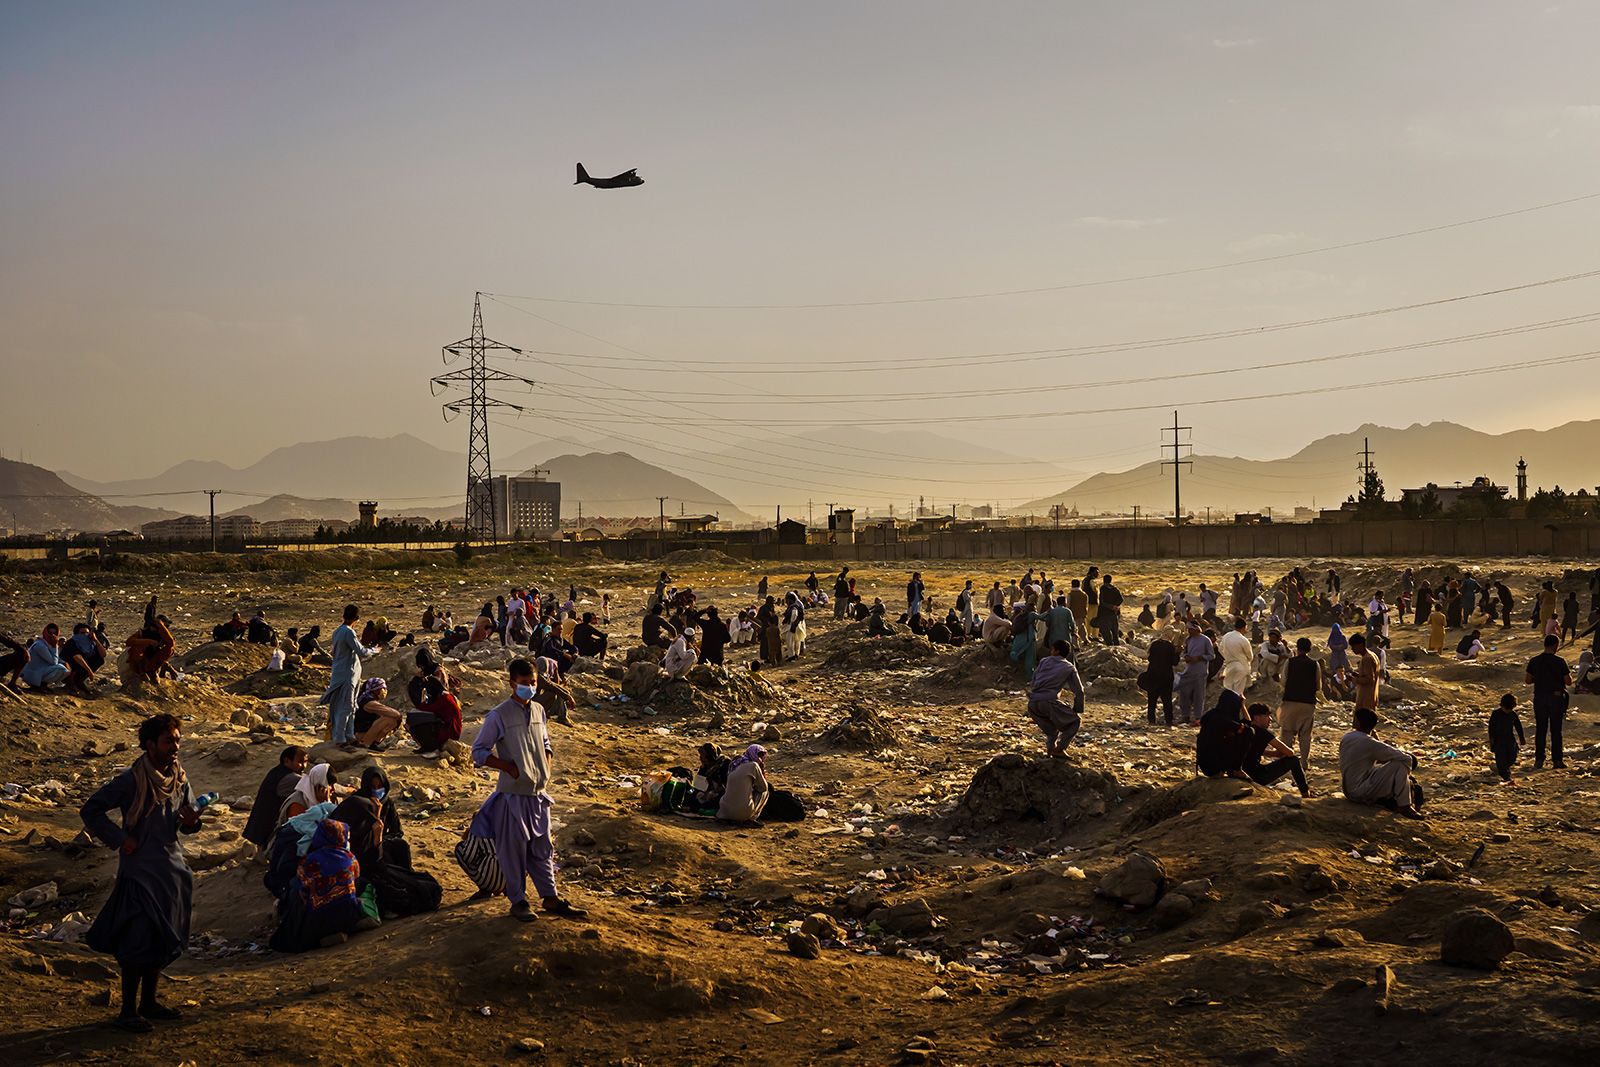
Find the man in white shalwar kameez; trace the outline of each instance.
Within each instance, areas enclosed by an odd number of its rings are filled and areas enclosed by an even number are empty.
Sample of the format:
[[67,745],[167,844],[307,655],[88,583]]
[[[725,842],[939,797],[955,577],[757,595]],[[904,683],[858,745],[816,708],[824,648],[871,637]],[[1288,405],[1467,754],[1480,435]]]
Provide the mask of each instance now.
[[1415,755],[1376,739],[1372,734],[1379,719],[1373,710],[1358,707],[1355,711],[1354,728],[1342,736],[1339,747],[1339,761],[1343,791],[1347,799],[1358,803],[1381,804],[1392,803],[1399,814],[1412,818],[1422,818],[1414,805],[1411,772],[1417,763]]

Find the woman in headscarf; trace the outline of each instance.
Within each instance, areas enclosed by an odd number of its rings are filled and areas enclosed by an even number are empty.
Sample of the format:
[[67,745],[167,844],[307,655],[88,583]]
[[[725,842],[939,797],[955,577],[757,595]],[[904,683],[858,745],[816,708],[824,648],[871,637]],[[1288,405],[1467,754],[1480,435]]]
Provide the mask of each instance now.
[[1581,651],[1574,673],[1574,685],[1573,692],[1587,694],[1600,693],[1600,668],[1596,668],[1594,652],[1590,650]]
[[379,909],[385,918],[436,910],[440,897],[439,884],[428,874],[414,870],[411,850],[403,835],[402,825],[389,791],[389,779],[381,767],[369,766],[362,772],[359,788],[329,814],[327,819],[347,825],[349,832],[349,848],[355,855],[361,874],[360,885],[375,885]]
[[349,838],[347,825],[326,818],[318,826],[311,840],[311,847],[299,864],[288,907],[269,945],[277,951],[300,952],[319,945],[328,947],[345,941],[351,933],[377,927],[378,920],[365,914],[358,895],[359,863],[348,847]]
[[1340,624],[1336,622],[1332,624],[1329,636],[1326,643],[1330,653],[1326,668],[1327,672],[1331,674],[1347,672],[1349,667],[1348,649],[1349,645],[1348,640]]
[[766,804],[769,794],[769,788],[764,775],[764,766],[767,750],[759,744],[752,744],[728,765],[726,786],[718,806],[717,818],[722,821],[744,824],[756,823]]
[[1426,581],[1422,581],[1417,584],[1415,595],[1415,621],[1418,626],[1428,623],[1435,607],[1433,594],[1430,584]]
[[319,804],[333,800],[336,783],[336,773],[328,763],[319,763],[312,767],[309,773],[302,777],[285,800],[280,810],[278,821],[279,825]]
[[787,594],[782,624],[783,631],[782,635],[784,659],[795,659],[803,653],[807,632],[805,620],[805,608],[799,596],[792,591]]
[[357,696],[354,723],[356,734],[356,743],[369,749],[378,749],[381,741],[402,725],[402,715],[400,710],[387,706],[388,684],[386,679],[375,676],[364,680]]
[[1476,660],[1485,647],[1481,639],[1481,632],[1473,629],[1469,634],[1465,635],[1458,644],[1456,651],[1458,660]]
[[1042,618],[1030,605],[1026,598],[1019,601],[1011,620],[1011,642],[1009,657],[1012,662],[1018,664],[1026,679],[1031,679],[1037,664],[1037,646],[1035,626]]
[[[119,853],[117,874],[112,893],[84,939],[91,948],[116,956],[122,972],[122,1009],[116,1025],[133,1032],[151,1031],[151,1020],[177,1019],[180,1013],[155,1001],[160,970],[181,956],[189,938],[193,877],[178,842],[178,833],[193,833],[201,826],[184,768],[179,761],[180,721],[171,714],[158,714],[142,722],[137,735],[143,753],[134,765],[97,791],[82,807],[80,814],[87,831]],[[111,809],[122,809],[121,826],[108,817]]]
[[268,868],[263,877],[263,884],[272,895],[281,902],[285,900],[293,883],[300,859],[308,852],[313,835],[323,820],[327,818],[338,804],[332,800],[328,800],[284,821],[275,831],[268,850]]
[[426,759],[437,758],[443,745],[449,740],[459,740],[462,728],[461,706],[457,697],[447,689],[437,676],[430,675],[421,681],[422,699],[406,716],[406,728],[419,750],[419,754]]
[[761,641],[761,659],[768,664],[777,665],[783,663],[783,652],[780,619],[776,604],[776,597],[768,595],[757,613],[757,624]]

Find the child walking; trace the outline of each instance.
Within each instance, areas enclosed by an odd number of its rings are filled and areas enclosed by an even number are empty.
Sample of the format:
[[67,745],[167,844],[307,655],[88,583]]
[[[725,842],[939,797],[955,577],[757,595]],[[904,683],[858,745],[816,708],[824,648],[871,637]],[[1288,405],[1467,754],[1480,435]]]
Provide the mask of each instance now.
[[1499,707],[1491,713],[1488,723],[1488,731],[1490,746],[1494,754],[1497,773],[1505,783],[1512,783],[1511,768],[1516,761],[1519,750],[1525,741],[1522,723],[1515,709],[1517,700],[1513,694],[1507,693],[1502,696]]

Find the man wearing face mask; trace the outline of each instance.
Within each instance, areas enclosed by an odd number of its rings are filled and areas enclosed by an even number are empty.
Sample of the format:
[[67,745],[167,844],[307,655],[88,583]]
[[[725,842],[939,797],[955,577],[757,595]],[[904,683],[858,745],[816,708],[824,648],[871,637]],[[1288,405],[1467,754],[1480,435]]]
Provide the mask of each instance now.
[[513,695],[486,714],[471,751],[475,765],[492,767],[500,772],[496,787],[480,812],[490,823],[512,917],[525,923],[537,918],[526,899],[525,878],[531,878],[546,914],[577,919],[585,918],[588,913],[557,896],[550,822],[551,800],[545,790],[550,778],[550,763],[553,753],[549,740],[545,708],[535,701],[535,669],[530,661],[521,657],[510,662],[508,672]]

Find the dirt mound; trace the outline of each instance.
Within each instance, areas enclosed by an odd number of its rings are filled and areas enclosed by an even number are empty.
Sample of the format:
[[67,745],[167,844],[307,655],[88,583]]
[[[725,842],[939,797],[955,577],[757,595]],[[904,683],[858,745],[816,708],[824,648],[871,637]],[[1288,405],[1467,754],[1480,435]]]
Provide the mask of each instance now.
[[659,685],[650,699],[651,705],[658,714],[710,718],[713,723],[720,723],[731,717],[769,716],[776,711],[788,711],[791,699],[778,687],[756,673],[745,670],[717,670],[707,665],[700,665],[693,669],[687,678],[668,681]]
[[825,666],[878,669],[902,667],[940,658],[943,650],[924,638],[902,633],[881,637],[867,637],[864,625],[843,635],[838,647],[825,660]]
[[1008,833],[1020,832],[1030,823],[1041,834],[1055,834],[1083,820],[1103,815],[1121,789],[1112,775],[1079,766],[1066,759],[1030,759],[1018,753],[1008,753],[995,758],[978,770],[951,817],[954,824],[981,828],[1005,824]]
[[929,681],[941,687],[991,689],[1011,689],[1018,683],[1019,677],[1016,667],[1008,661],[1006,651],[983,642],[959,646],[948,658],[950,663],[931,674]]
[[1180,784],[1159,790],[1132,813],[1125,828],[1130,833],[1141,831],[1203,805],[1248,798],[1256,795],[1257,787],[1241,779],[1196,777]]
[[847,717],[826,730],[819,739],[830,748],[881,751],[899,746],[901,742],[897,734],[873,707],[855,704],[850,709]]
[[271,655],[270,646],[230,641],[203,644],[175,658],[177,668],[181,671],[215,680],[234,678],[261,670],[265,667]]
[[300,666],[291,666],[277,672],[259,671],[247,675],[225,686],[226,691],[270,701],[291,697],[302,697],[320,694],[327,686],[328,676],[325,670]]

